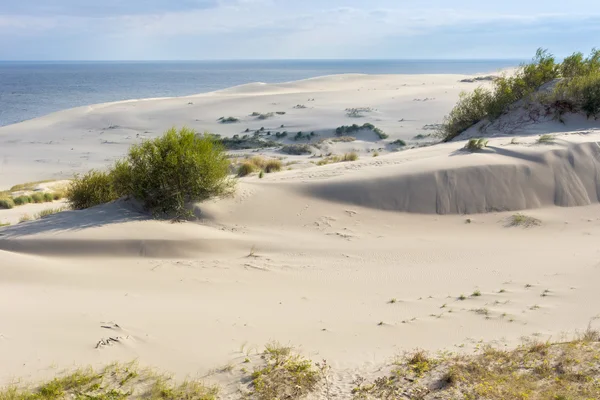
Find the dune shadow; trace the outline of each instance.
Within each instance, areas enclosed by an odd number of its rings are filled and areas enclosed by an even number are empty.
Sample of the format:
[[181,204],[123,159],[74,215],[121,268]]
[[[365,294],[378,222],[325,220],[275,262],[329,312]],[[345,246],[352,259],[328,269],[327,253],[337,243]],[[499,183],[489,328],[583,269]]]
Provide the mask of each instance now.
[[0,240],[42,233],[65,231],[74,231],[114,224],[135,221],[149,220],[151,218],[148,214],[143,212],[130,202],[123,200],[119,200],[114,202],[83,210],[75,210],[65,211],[33,221],[21,223],[7,227],[0,231]]

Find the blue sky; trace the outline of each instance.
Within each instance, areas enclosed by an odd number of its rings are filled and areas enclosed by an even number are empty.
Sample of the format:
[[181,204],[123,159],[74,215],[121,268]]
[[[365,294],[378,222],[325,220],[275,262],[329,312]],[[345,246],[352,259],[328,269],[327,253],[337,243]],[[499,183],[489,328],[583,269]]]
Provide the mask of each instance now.
[[587,53],[594,47],[600,47],[600,2],[596,0],[409,0],[73,0],[0,0],[0,60],[154,60],[320,58],[452,58],[530,58],[538,47],[548,48],[556,55],[563,56],[576,51]]

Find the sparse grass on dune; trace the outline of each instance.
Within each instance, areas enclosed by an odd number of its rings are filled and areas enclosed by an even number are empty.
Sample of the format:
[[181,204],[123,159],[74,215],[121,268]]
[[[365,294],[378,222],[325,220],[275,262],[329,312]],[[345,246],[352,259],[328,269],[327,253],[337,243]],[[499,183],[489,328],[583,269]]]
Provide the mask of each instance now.
[[293,353],[291,347],[283,346],[277,343],[268,344],[262,356],[265,364],[255,369],[251,376],[251,382],[247,398],[261,400],[287,399],[291,400],[304,398],[310,393],[315,391],[322,378],[318,366],[311,361]]
[[541,135],[537,140],[537,143],[542,144],[553,144],[555,140],[555,138],[553,135],[547,134],[543,134],[545,135]]
[[507,221],[507,225],[510,226],[530,227],[537,226],[541,225],[541,220],[530,216],[525,215],[521,213],[517,213],[509,217]]
[[39,185],[45,183],[53,182],[56,180],[42,180],[40,181],[28,182],[26,183],[14,185],[14,186],[10,188],[10,192],[25,191],[33,191]]
[[199,381],[185,381],[179,384],[174,382],[170,376],[156,373],[149,369],[141,369],[134,363],[128,364],[113,364],[102,370],[95,370],[91,368],[80,369],[35,386],[23,387],[11,386],[0,391],[0,400],[64,400],[68,399],[83,400],[114,400],[137,399],[160,400],[217,400],[219,388],[215,386],[208,386]]
[[68,208],[66,207],[60,207],[58,208],[52,208],[43,210],[39,212],[34,215],[33,219],[39,219],[52,215],[68,210]]
[[597,372],[600,368],[600,334],[596,331],[589,329],[572,342],[556,343],[531,341],[513,350],[499,350],[490,346],[485,347],[476,355],[451,355],[431,356],[421,350],[399,358],[395,363],[390,374],[370,381],[360,377],[355,381],[354,400],[411,398],[427,400],[434,399],[448,400],[453,399],[520,400],[528,399],[545,400],[586,400],[600,398],[600,379]]
[[346,162],[350,162],[355,161],[359,159],[358,153],[354,152],[349,152],[351,153],[345,153],[344,155],[340,156],[334,155],[326,157],[317,162],[316,165],[320,166],[329,164],[333,163]]

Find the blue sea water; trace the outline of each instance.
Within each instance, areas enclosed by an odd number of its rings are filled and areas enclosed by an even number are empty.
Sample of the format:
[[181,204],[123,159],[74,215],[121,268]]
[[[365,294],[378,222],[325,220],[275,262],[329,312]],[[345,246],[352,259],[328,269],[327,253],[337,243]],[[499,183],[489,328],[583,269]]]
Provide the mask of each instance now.
[[217,90],[246,83],[257,82],[274,83],[291,81],[325,75],[348,73],[396,74],[447,73],[468,74],[494,72],[502,68],[518,65],[521,60],[336,60],[271,60],[267,61],[201,61],[179,62],[0,62],[0,126],[16,123],[65,109],[92,104],[142,98],[181,96]]

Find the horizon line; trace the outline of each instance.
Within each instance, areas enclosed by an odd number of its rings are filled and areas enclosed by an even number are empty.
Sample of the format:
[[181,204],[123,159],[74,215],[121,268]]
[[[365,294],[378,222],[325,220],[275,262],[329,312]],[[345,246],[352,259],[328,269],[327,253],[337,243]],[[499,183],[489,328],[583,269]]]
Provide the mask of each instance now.
[[18,60],[4,60],[0,59],[0,63],[7,63],[30,62],[40,63],[47,62],[246,62],[269,61],[524,61],[527,59],[521,58],[266,58],[264,59],[146,59],[92,59],[63,59],[41,60],[28,59]]

